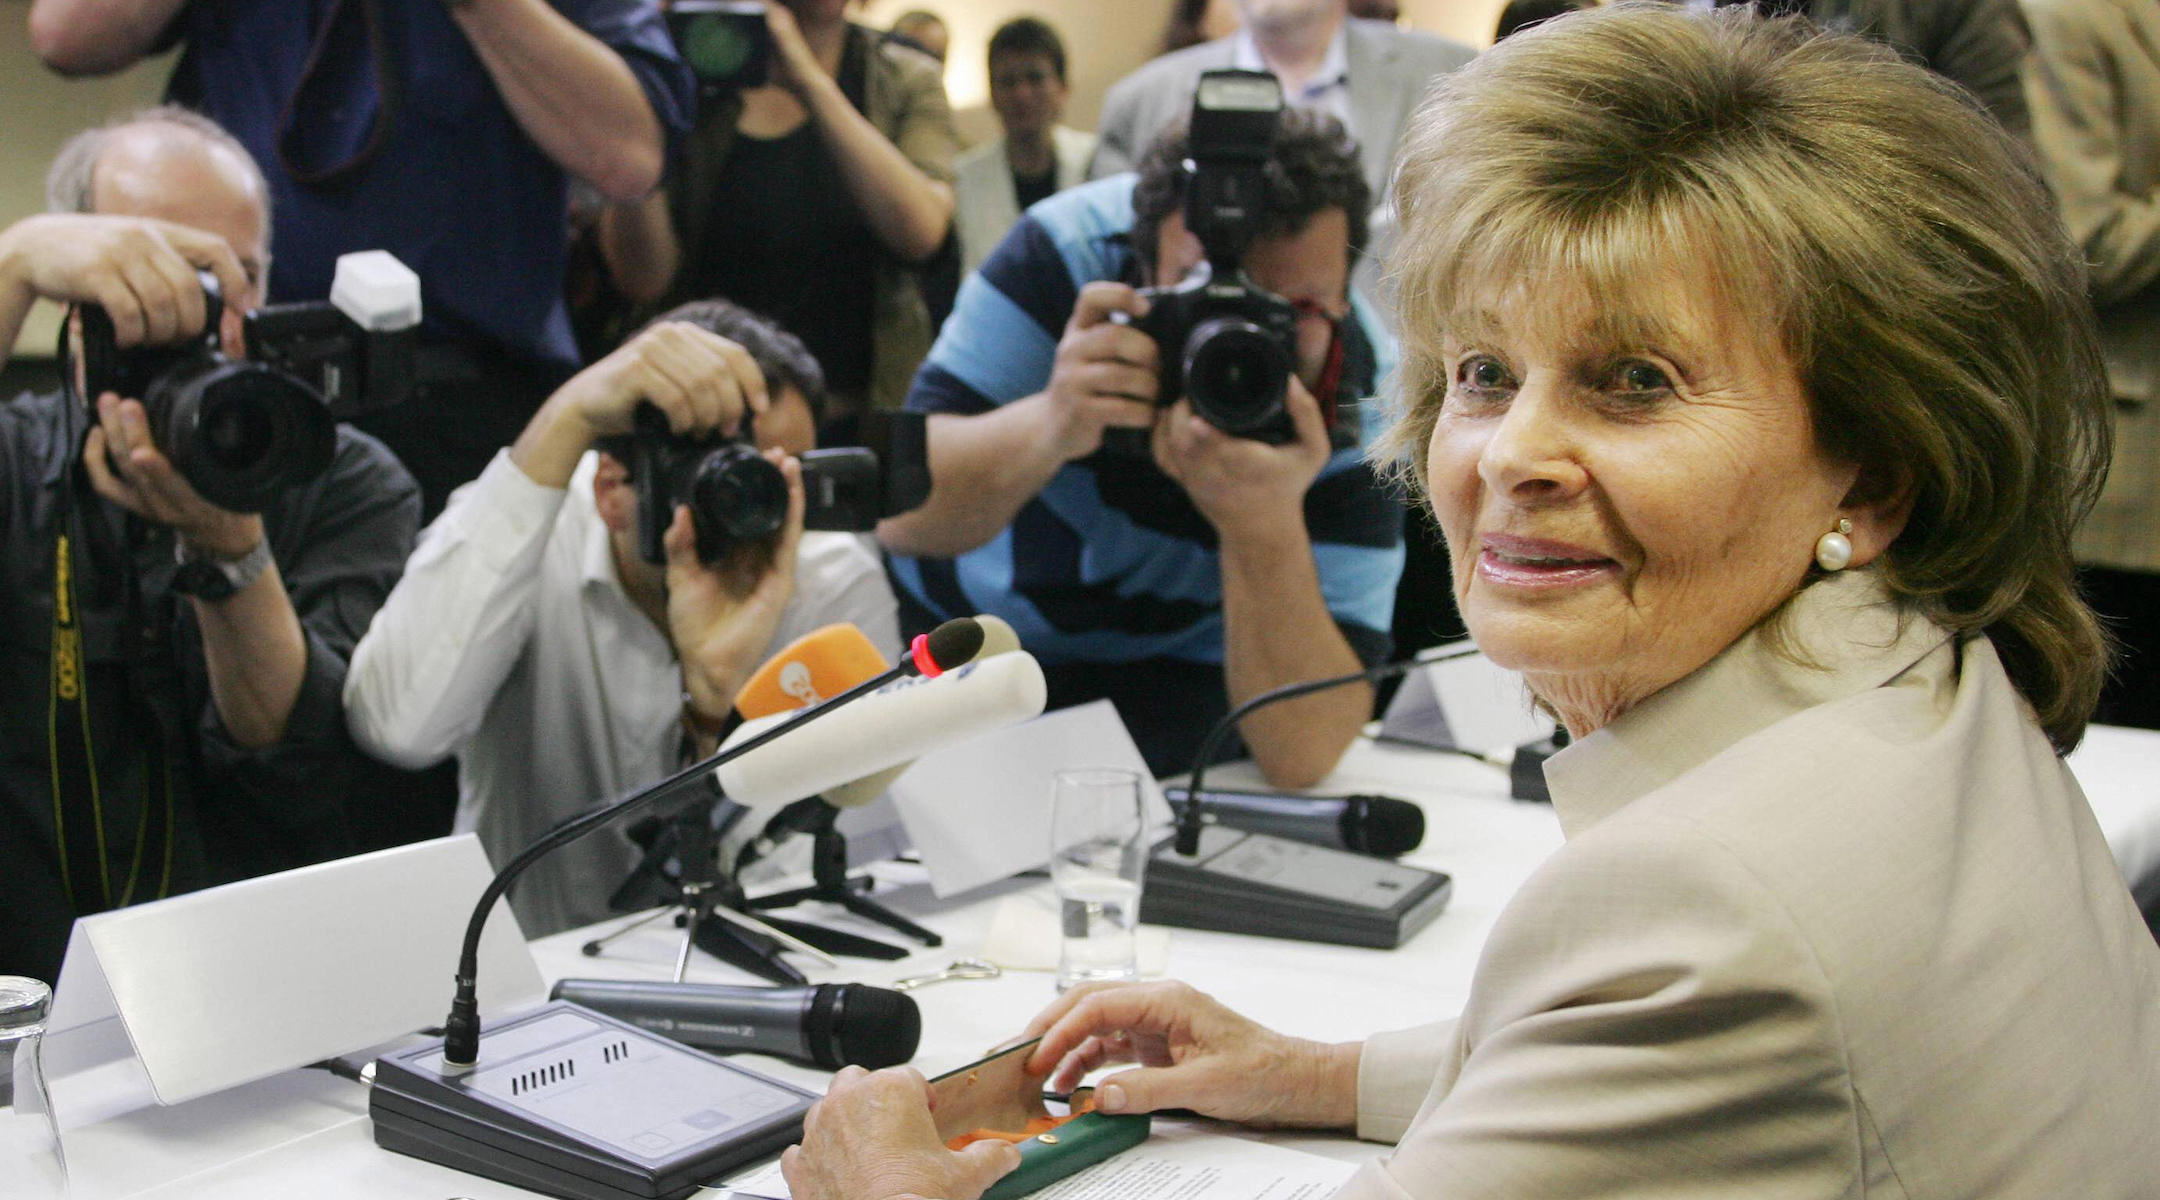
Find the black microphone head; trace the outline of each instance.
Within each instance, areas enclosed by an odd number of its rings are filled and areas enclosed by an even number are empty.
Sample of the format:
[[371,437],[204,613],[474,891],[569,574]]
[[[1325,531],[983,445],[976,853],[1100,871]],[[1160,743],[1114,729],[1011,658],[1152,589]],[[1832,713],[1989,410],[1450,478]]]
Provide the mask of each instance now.
[[920,1043],[921,1013],[914,998],[902,992],[861,984],[818,984],[806,1021],[806,1039],[819,1066],[832,1071],[849,1064],[875,1069],[903,1064],[912,1059]]
[[926,675],[942,673],[973,660],[982,648],[985,634],[982,626],[974,619],[964,617],[946,621],[928,634],[922,644],[923,653],[936,670],[924,669]]
[[1392,858],[1414,849],[1421,843],[1426,828],[1423,811],[1413,803],[1394,797],[1373,795],[1350,797],[1353,803],[1345,807],[1341,825],[1344,844],[1353,851]]

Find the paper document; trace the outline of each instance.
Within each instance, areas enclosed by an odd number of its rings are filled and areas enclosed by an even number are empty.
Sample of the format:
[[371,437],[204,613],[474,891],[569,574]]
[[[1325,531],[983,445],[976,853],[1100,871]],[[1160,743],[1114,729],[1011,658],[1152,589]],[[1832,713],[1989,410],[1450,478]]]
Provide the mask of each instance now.
[[[1337,1191],[1357,1169],[1357,1164],[1224,1134],[1207,1128],[1159,1123],[1146,1142],[1032,1194],[1030,1200],[1321,1200]],[[789,1193],[777,1163],[731,1185],[735,1196],[762,1200],[789,1200]]]
[[1125,767],[1139,772],[1150,823],[1167,826],[1171,812],[1112,704],[1105,700],[1059,711],[967,740],[922,757],[893,785],[892,796],[925,868],[933,894],[942,899],[1046,864],[1049,854],[1053,773],[1057,770],[1085,766]]

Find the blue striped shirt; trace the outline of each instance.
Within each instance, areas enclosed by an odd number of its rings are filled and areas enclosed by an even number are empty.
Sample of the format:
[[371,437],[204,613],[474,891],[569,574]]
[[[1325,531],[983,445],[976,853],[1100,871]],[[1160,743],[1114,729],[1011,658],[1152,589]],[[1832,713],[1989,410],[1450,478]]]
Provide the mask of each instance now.
[[[953,560],[892,557],[898,586],[938,619],[987,612],[1011,621],[1025,646],[1046,663],[1113,663],[1158,658],[1220,664],[1225,649],[1216,533],[1179,486],[1144,456],[1105,451],[1066,465],[994,540]],[[1122,175],[1062,192],[1032,207],[964,286],[907,399],[911,411],[975,415],[1044,390],[1051,373],[1056,346],[1084,283],[1136,278],[1126,236],[1132,227],[1134,175]],[[1334,454],[1305,497],[1305,513],[1324,600],[1354,651],[1369,664],[1386,658],[1396,584],[1402,568],[1402,501],[1351,448]],[[1393,370],[1394,344],[1369,308],[1353,296],[1354,319],[1370,347],[1376,380]],[[1378,401],[1369,399],[1344,412],[1359,412],[1368,437],[1381,423]]]

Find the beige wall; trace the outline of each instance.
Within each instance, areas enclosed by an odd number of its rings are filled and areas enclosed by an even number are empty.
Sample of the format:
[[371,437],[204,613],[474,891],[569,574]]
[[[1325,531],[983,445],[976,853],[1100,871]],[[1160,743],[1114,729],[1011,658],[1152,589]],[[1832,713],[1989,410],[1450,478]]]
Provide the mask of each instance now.
[[859,20],[882,27],[900,13],[920,7],[943,15],[952,34],[945,80],[966,140],[971,143],[995,134],[995,121],[987,106],[987,45],[995,28],[1014,17],[1031,14],[1052,24],[1066,44],[1072,97],[1067,114],[1067,124],[1092,129],[1099,111],[1102,95],[1112,83],[1151,58],[1171,7],[1170,0],[872,0],[862,8]]
[[[46,167],[59,147],[75,132],[158,100],[170,67],[170,57],[145,64],[119,76],[93,80],[65,80],[48,71],[29,49],[26,28],[29,0],[0,0],[0,228],[44,209],[43,184]],[[49,357],[54,343],[58,308],[40,303],[16,345],[19,353]]]

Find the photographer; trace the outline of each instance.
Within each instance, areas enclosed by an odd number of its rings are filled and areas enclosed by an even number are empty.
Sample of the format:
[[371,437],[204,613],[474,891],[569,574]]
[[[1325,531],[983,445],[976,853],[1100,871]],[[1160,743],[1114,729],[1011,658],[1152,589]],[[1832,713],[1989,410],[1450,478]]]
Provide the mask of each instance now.
[[[345,782],[354,757],[339,706],[347,655],[394,581],[417,528],[420,498],[412,479],[377,442],[340,427],[327,471],[278,495],[260,514],[229,511],[206,502],[153,435],[158,415],[135,396],[81,396],[80,323],[71,317],[70,389],[59,394],[26,395],[0,407],[0,571],[0,795],[0,871],[10,920],[0,923],[0,972],[55,978],[72,918],[353,852]],[[241,313],[259,300],[269,265],[267,188],[244,149],[204,118],[163,108],[79,136],[58,155],[47,186],[55,210],[0,232],[0,350],[12,346],[35,299],[102,307],[122,348],[172,344],[202,333],[207,304],[198,269],[213,273],[223,294],[222,343],[237,353]]]
[[954,212],[952,181],[957,138],[937,61],[844,18],[851,0],[778,0],[765,8],[766,81],[754,87],[706,87],[691,132],[661,193],[604,212],[599,245],[617,284],[633,301],[670,303],[721,296],[772,318],[804,341],[824,373],[835,417],[842,423],[866,407],[898,408],[934,331],[914,272],[945,245]]
[[[1161,361],[1174,353],[1139,328],[1113,320],[1150,311],[1136,286],[1179,284],[1204,258],[1185,218],[1187,138],[1179,130],[1156,143],[1138,172],[1059,193],[1024,216],[971,281],[916,381],[909,406],[928,413],[933,495],[926,506],[879,526],[913,622],[988,610],[1010,620],[1049,673],[1053,707],[1111,697],[1157,772],[1184,770],[1207,727],[1234,703],[1281,684],[1349,671],[1386,656],[1393,591],[1401,564],[1401,509],[1350,443],[1332,451],[1322,402],[1350,421],[1387,367],[1393,346],[1348,285],[1370,198],[1353,145],[1333,118],[1292,110],[1266,150],[1265,205],[1241,257],[1252,282],[1297,306],[1295,370],[1282,401],[1295,436],[1281,444],[1230,435],[1196,415],[1189,400],[1159,408]],[[1328,772],[1371,711],[1371,689],[1346,687],[1257,712],[1241,729],[1254,757],[1275,785],[1306,785]],[[1124,453],[1105,439],[1119,430],[1148,430],[1150,453]]]
[[[899,650],[894,601],[876,557],[854,534],[803,532],[803,489],[795,456],[812,448],[823,379],[799,340],[725,301],[675,309],[564,385],[474,483],[460,489],[421,537],[405,576],[357,650],[346,688],[347,717],[360,744],[403,766],[422,766],[456,753],[460,769],[459,829],[475,829],[498,864],[566,816],[655,780],[712,751],[740,687],[775,647],[828,623],[853,622],[890,656]],[[659,411],[676,437],[747,434],[789,481],[787,518],[776,537],[738,544],[710,566],[699,559],[690,508],[676,507],[665,538],[666,563],[646,562],[637,546],[638,500],[621,443],[645,403]],[[512,899],[523,930],[536,936],[603,918],[608,895],[638,863],[638,850],[621,831],[603,830],[534,865]]]
[[566,190],[573,178],[616,200],[644,196],[659,182],[672,139],[686,126],[691,87],[652,0],[33,0],[26,19],[29,46],[53,71],[103,76],[179,44],[167,95],[216,119],[248,147],[269,176],[280,212],[278,252],[283,265],[272,300],[313,299],[326,295],[339,254],[366,247],[389,250],[425,280],[426,379],[414,400],[362,418],[421,480],[430,516],[456,486],[469,480],[580,364],[561,290],[567,254]]

